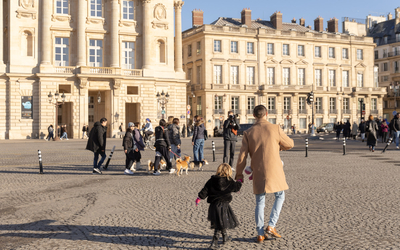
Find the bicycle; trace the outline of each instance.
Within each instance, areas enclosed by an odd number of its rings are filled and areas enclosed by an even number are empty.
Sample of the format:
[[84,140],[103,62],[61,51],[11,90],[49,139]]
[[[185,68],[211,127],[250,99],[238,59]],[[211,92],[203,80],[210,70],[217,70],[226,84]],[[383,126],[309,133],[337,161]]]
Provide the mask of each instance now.
[[[147,141],[145,141],[144,140],[145,148],[150,149],[150,150],[155,151],[155,147],[154,146],[155,142],[155,138],[154,134],[149,136]],[[142,137],[144,138],[143,133],[141,130]]]

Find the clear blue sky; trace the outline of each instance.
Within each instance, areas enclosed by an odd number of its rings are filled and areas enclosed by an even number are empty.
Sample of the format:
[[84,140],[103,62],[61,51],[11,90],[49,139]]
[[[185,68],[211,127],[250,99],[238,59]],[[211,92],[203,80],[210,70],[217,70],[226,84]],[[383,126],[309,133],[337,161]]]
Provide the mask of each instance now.
[[400,1],[390,0],[372,1],[374,0],[332,0],[328,1],[320,0],[306,0],[302,1],[296,0],[273,1],[267,0],[249,0],[245,1],[241,0],[186,0],[182,12],[182,29],[186,30],[192,27],[192,10],[196,9],[200,9],[204,11],[204,23],[208,24],[220,17],[225,17],[240,18],[240,13],[244,7],[252,9],[252,19],[260,18],[264,20],[270,20],[270,16],[276,11],[280,11],[283,15],[283,22],[291,22],[294,16],[298,20],[303,17],[306,21],[306,26],[311,25],[314,29],[314,20],[319,16],[324,17],[324,28],[328,27],[326,21],[334,17],[339,18],[339,31],[341,31],[341,18],[345,17],[360,18],[365,19],[368,14],[375,16],[386,15],[390,12],[394,15],[394,9],[400,6]]

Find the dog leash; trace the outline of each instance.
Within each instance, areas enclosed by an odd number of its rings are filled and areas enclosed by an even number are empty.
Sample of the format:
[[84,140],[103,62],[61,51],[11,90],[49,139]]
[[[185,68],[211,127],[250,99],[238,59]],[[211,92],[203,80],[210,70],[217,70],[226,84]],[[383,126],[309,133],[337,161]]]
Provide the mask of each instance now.
[[182,158],[180,157],[171,150],[170,152],[171,152],[178,158],[182,160]]

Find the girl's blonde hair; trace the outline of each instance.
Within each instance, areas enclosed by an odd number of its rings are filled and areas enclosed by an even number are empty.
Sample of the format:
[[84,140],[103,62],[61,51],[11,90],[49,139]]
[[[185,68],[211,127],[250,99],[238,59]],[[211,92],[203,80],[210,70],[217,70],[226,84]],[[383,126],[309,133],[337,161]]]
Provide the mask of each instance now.
[[220,165],[219,166],[217,170],[216,175],[223,177],[228,177],[226,178],[231,179],[232,173],[232,169],[230,165],[226,163],[224,163]]

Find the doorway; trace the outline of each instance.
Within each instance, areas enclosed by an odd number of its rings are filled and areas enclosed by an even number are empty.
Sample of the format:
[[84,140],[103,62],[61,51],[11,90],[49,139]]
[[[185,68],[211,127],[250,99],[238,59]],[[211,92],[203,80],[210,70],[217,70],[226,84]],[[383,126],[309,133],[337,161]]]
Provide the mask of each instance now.
[[140,103],[126,103],[125,108],[126,119],[125,122],[123,129],[125,132],[128,123],[130,122],[139,123],[139,127],[139,129],[141,128],[142,124],[140,124],[142,122],[140,119]]
[[93,127],[95,122],[101,121],[99,120],[104,117],[108,120],[107,127],[107,137],[111,137],[111,101],[111,91],[100,91],[96,90],[98,91],[89,91],[88,98],[88,110],[89,132]]
[[60,127],[64,125],[66,125],[67,130],[67,134],[68,138],[74,138],[72,117],[73,103],[71,102],[66,102],[64,103],[58,107],[58,124]]

